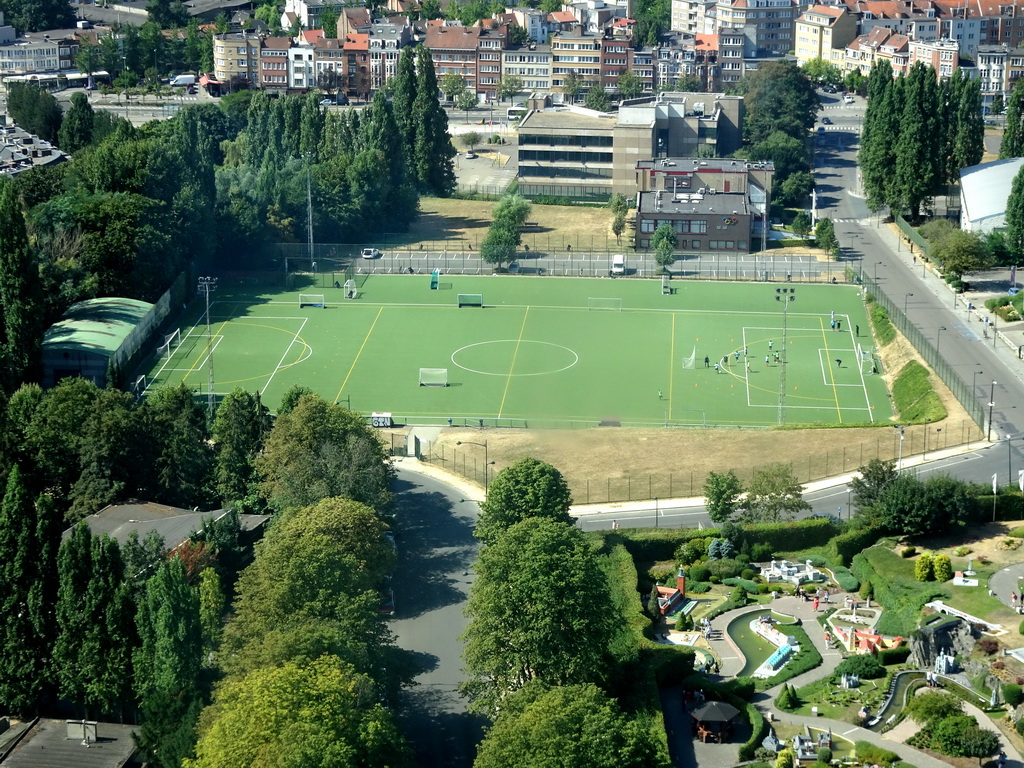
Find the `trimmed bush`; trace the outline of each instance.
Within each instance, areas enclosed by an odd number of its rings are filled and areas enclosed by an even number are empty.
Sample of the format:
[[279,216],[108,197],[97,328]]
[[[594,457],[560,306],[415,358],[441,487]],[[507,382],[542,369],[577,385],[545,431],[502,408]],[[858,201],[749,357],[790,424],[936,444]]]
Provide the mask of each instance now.
[[977,647],[987,655],[993,655],[999,648],[999,643],[993,638],[989,637],[985,637],[978,640]]
[[860,584],[856,577],[845,567],[840,566],[832,569],[833,576],[839,588],[846,592],[855,592],[859,589]]
[[1024,717],[1015,723],[1015,728],[1019,735],[1024,736]]
[[833,675],[833,680],[839,680],[843,674],[853,674],[862,679],[877,679],[885,676],[886,672],[877,659],[871,655],[854,655],[845,659],[837,666]]
[[1022,621],[1019,626],[1018,630],[1019,634],[1024,635],[1024,621]]
[[884,749],[866,741],[857,741],[854,746],[856,755],[858,759],[865,763],[875,763],[890,766],[899,761],[899,756],[895,753]]
[[1008,535],[1012,537],[1019,538],[1024,538],[1024,526],[1020,526],[1015,528],[1010,531]]
[[758,543],[751,546],[751,560],[754,562],[766,562],[772,560],[773,551],[770,545],[762,543]]
[[1020,685],[1010,683],[1002,685],[1002,695],[1005,702],[1015,708],[1024,701],[1024,690]]
[[710,580],[711,572],[704,564],[694,564],[686,571],[688,583],[691,580],[698,582],[706,582]]
[[723,579],[723,584],[730,586],[739,587],[749,594],[760,594],[759,588],[761,586],[747,579],[735,578]]
[[944,554],[938,554],[933,560],[933,573],[935,581],[940,582],[945,582],[953,579],[953,571],[949,556]]
[[934,569],[932,556],[928,553],[922,553],[918,558],[915,564],[914,577],[917,581],[925,582],[934,580]]
[[881,650],[878,652],[876,657],[879,663],[886,666],[903,663],[909,658],[910,650],[908,646],[904,643],[896,648]]
[[686,586],[686,590],[687,594],[704,594],[712,590],[712,585],[707,582],[692,582],[687,579]]
[[725,559],[709,560],[706,564],[713,577],[717,577],[723,581],[738,577],[742,569],[736,561],[730,558]]
[[755,577],[755,573],[751,568],[746,568],[742,570],[740,575],[742,579],[747,580],[751,580]]
[[875,331],[875,334],[882,346],[886,345],[892,342],[896,337],[896,331],[889,318],[888,312],[882,307],[875,303],[874,297],[869,294],[867,298],[870,308],[870,318]]
[[817,762],[827,765],[831,763],[832,759],[832,750],[827,747],[818,748],[817,755]]
[[904,558],[908,558],[912,557],[917,554],[917,549],[913,546],[904,547],[901,551],[901,556]]
[[833,538],[825,548],[826,554],[835,565],[849,565],[854,557],[865,549],[875,544],[882,535],[881,529],[869,527],[866,528],[848,531]]
[[[752,735],[739,749],[739,760],[746,761],[753,759],[756,751],[769,733],[769,725],[754,704],[747,702],[741,708],[752,727]],[[734,700],[733,705],[737,706]]]

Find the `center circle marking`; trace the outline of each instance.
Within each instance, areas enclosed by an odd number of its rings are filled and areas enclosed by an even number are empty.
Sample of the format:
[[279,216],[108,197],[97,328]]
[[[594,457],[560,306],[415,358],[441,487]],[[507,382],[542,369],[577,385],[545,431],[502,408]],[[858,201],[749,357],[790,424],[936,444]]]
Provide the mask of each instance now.
[[[544,341],[504,339],[479,342],[461,347],[452,353],[451,360],[454,365],[466,371],[482,375],[497,376],[527,377],[554,374],[570,369],[578,363],[580,357],[573,350],[562,345]],[[523,348],[529,345],[541,345],[565,351],[571,358],[571,362],[559,368],[529,373],[513,373],[482,370],[461,364],[456,358],[460,354],[478,347],[497,344],[519,345],[519,356],[522,356]]]

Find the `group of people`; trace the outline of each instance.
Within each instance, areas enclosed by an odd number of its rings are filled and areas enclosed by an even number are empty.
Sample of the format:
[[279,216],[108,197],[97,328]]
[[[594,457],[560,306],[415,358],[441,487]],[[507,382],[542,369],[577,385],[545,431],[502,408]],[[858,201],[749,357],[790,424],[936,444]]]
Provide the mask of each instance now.
[[926,683],[928,687],[932,688],[936,688],[941,687],[939,681],[937,672],[926,671]]

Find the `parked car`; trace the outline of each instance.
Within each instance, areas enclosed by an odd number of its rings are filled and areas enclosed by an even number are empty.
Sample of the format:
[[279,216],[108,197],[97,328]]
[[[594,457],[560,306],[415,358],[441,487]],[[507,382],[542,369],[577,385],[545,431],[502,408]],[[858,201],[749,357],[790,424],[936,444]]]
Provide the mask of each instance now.
[[822,118],[822,123],[825,125],[832,125],[832,120],[828,117],[826,116]]
[[330,98],[326,98],[322,100],[321,99],[320,105],[323,106],[330,106],[335,104],[335,100]]
[[476,153],[471,150],[465,153],[465,158],[468,159],[474,159],[477,157]]
[[520,271],[520,265],[517,261],[513,261],[508,264],[507,272],[511,274],[518,274]]
[[826,85],[822,88],[824,92],[832,94],[837,93],[837,88],[831,85]]
[[821,134],[825,133],[825,129],[824,126],[820,126],[817,128],[817,132],[820,134]]
[[363,248],[360,255],[364,259],[375,259],[380,257],[381,253],[378,249],[374,248]]

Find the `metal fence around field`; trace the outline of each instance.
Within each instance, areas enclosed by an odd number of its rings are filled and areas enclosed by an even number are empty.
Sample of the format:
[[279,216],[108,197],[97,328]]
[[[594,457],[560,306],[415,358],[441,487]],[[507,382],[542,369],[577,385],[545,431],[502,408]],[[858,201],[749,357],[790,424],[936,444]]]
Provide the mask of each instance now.
[[899,306],[883,293],[871,277],[865,274],[861,276],[866,290],[875,303],[885,309],[891,322],[908,340],[945,384],[960,403],[972,420],[978,425],[985,425],[987,420],[984,408],[974,395],[971,385],[964,379],[952,364],[942,357],[932,340],[910,322]]

